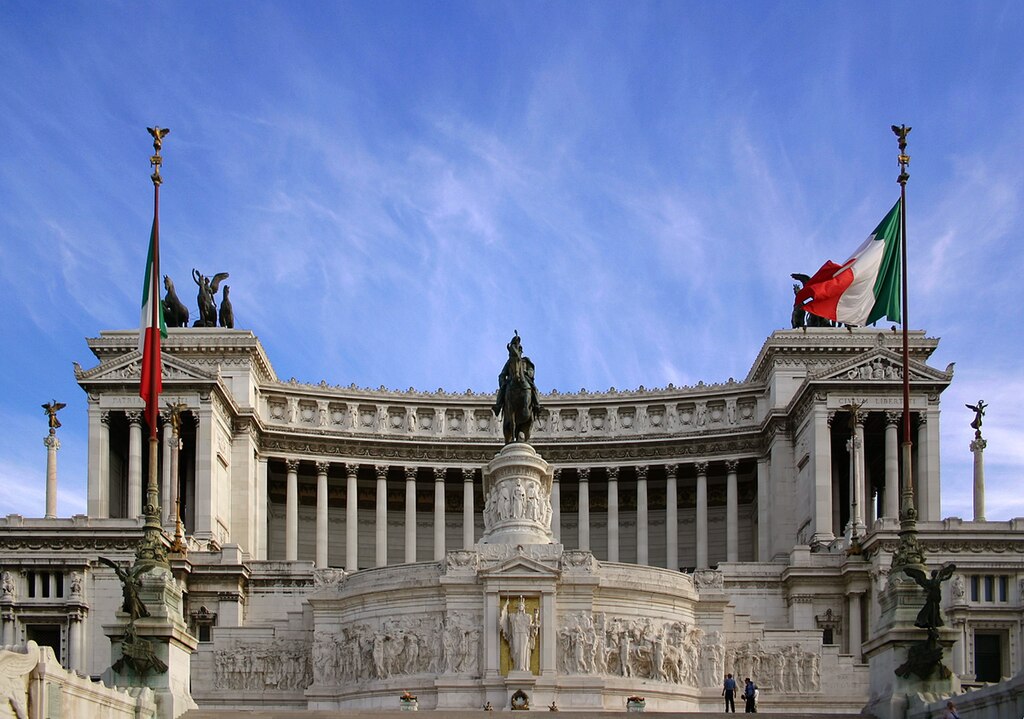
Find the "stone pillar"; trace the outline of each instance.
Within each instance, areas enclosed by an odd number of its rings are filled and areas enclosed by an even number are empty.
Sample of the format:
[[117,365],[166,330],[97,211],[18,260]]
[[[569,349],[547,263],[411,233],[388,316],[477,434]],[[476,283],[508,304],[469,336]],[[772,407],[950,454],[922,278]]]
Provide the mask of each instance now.
[[615,562],[620,561],[618,486],[619,467],[609,467],[607,470],[608,474],[607,527],[608,561]]
[[107,424],[108,412],[101,410],[95,400],[90,400],[88,407],[88,456],[87,479],[87,513],[90,518],[105,517],[105,514],[101,515],[100,510],[109,480],[104,467],[109,456],[109,446]]
[[481,639],[483,645],[484,677],[497,677],[500,669],[500,640],[498,634],[494,629],[499,625],[499,606],[500,598],[497,591],[492,591],[488,588],[485,595],[484,610],[484,628]]
[[677,510],[678,502],[677,475],[678,464],[667,464],[666,469],[666,565],[668,569],[675,571],[679,570],[678,553],[678,514]]
[[866,514],[866,508],[869,501],[866,490],[866,471],[864,429],[867,413],[859,413],[855,424],[853,437],[854,441],[854,454],[855,462],[854,469],[855,495],[857,502],[855,509],[855,525],[857,529],[858,536],[863,536],[866,530],[865,520]]
[[82,617],[79,611],[74,611],[68,614],[68,652],[69,656],[66,661],[67,667],[70,671],[86,672],[86,664],[84,655]]
[[589,490],[589,467],[583,467],[578,470],[579,491],[578,510],[578,549],[589,551],[590,547]]
[[47,449],[47,463],[45,497],[45,518],[57,518],[57,452],[61,446],[52,428],[49,434],[44,437],[44,445]]
[[446,468],[434,468],[434,552],[434,560],[438,561],[444,559],[446,551],[446,520],[445,507],[446,495],[445,490]]
[[377,465],[375,469],[376,473],[376,503],[375,526],[375,566],[380,567],[386,566],[388,562],[387,533],[387,474],[389,469],[389,465]]
[[983,454],[988,442],[981,435],[979,430],[970,444],[970,450],[973,454],[973,519],[976,523],[985,521],[985,512],[984,459]]
[[636,466],[637,480],[637,563],[641,565],[649,565],[648,506],[648,490],[647,481],[648,465]]
[[814,434],[814,452],[812,456],[814,464],[814,532],[811,540],[812,544],[828,544],[835,538],[833,526],[832,487],[831,424],[833,413],[829,412],[823,402],[815,406],[813,412]]
[[357,516],[358,488],[357,484],[358,464],[348,463],[346,467],[347,482],[346,487],[346,556],[345,569],[349,572],[354,572],[358,570],[358,529]]
[[551,493],[552,521],[552,532],[556,543],[561,543],[560,522],[560,481],[561,469],[556,467],[553,471],[553,477]]
[[768,459],[758,457],[757,465],[758,528],[757,535],[757,560],[761,562],[769,561],[771,553],[770,544],[770,507],[769,476]]
[[474,546],[475,540],[474,478],[475,470],[471,468],[463,468],[463,549],[470,549]]
[[707,476],[708,462],[702,461],[695,464],[697,475],[696,516],[696,569],[708,569],[708,533]]
[[[257,497],[256,510],[256,545],[257,549],[256,560],[267,560],[267,507],[269,500],[267,487],[268,477],[268,459],[261,455],[257,460],[256,493]],[[176,447],[172,455],[173,472],[174,480],[172,484],[172,499],[177,500],[178,480],[178,458],[179,452]]]
[[194,536],[201,541],[208,541],[216,536],[215,532],[219,533],[219,526],[216,517],[220,507],[215,504],[216,493],[213,483],[215,462],[214,413],[210,399],[207,395],[200,403],[198,410],[192,410],[196,429],[194,489]]
[[130,411],[125,413],[129,423],[128,493],[128,505],[126,514],[127,518],[135,518],[141,515],[142,509],[142,413],[138,411]]
[[957,639],[952,658],[952,671],[958,676],[963,675],[966,671],[967,622],[966,617],[951,618],[950,623],[957,633]]
[[286,492],[286,561],[297,561],[298,531],[298,503],[297,472],[299,465],[299,460],[289,459],[286,462],[287,477]]
[[738,460],[728,460],[726,464],[727,474],[727,494],[726,529],[727,535],[726,562],[738,562],[738,481],[737,476]]
[[938,415],[923,411],[918,413],[917,438],[917,468],[915,491],[919,521],[936,521],[941,513],[940,504],[939,465],[938,456],[939,452]]
[[862,659],[861,647],[862,639],[861,614],[861,593],[849,593],[848,598],[849,630],[849,652],[853,657],[855,662],[860,663]]
[[926,414],[928,421],[925,428],[927,437],[928,485],[929,489],[928,498],[928,505],[929,511],[928,520],[935,521],[941,519],[941,480],[940,447],[940,433],[939,410],[929,410]]
[[405,471],[405,526],[404,530],[405,542],[405,563],[416,563],[416,480],[417,468],[406,466]]
[[316,524],[316,550],[315,567],[320,568],[325,568],[329,566],[328,547],[329,528],[328,519],[328,474],[330,463],[323,461],[317,463]]
[[162,516],[161,521],[166,525],[173,521],[175,516],[173,504],[171,500],[172,454],[173,433],[171,425],[170,413],[160,413],[162,428],[161,442],[162,454],[162,466],[161,481],[162,485],[161,498]]
[[900,493],[899,486],[899,460],[898,426],[902,416],[902,412],[885,412],[886,425],[885,430],[885,480],[884,517],[895,519],[899,516]]

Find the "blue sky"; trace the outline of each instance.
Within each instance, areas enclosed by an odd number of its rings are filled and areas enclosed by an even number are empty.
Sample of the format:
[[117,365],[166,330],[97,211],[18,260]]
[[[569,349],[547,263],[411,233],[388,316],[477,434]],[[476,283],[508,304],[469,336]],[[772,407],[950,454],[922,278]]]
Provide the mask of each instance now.
[[894,123],[910,124],[910,325],[943,339],[932,364],[957,363],[955,382],[942,398],[943,516],[972,517],[969,401],[987,399],[987,518],[1023,517],[1024,423],[1020,293],[1024,135],[1024,6],[1016,3],[419,2],[356,3],[3,3],[0,10],[0,282],[5,340],[0,358],[0,515],[43,513],[45,400],[62,400],[59,511],[64,516],[85,511],[86,404],[70,363],[96,364],[83,339],[104,330],[136,327],[152,206],[147,125],[169,126],[161,194],[162,264],[196,314],[191,269],[229,272],[237,324],[259,335],[281,379],[376,387],[492,391],[513,327],[536,363],[541,391],[646,387],[742,379],[767,335],[788,326],[792,271],[813,272],[825,259],[844,260],[898,197]]

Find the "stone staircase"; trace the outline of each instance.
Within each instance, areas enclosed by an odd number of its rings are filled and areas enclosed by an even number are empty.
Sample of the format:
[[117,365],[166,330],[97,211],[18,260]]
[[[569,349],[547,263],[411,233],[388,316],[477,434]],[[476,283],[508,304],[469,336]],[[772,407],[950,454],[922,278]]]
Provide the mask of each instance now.
[[[408,712],[392,710],[265,710],[203,709],[197,709],[185,713],[179,719],[356,719],[369,716],[379,719],[408,719]],[[772,719],[807,719],[811,717],[825,716],[829,719],[864,719],[857,713],[828,714],[816,713],[782,713],[770,712]],[[469,716],[487,717],[495,714],[477,710],[434,710],[427,712],[437,719],[464,719]],[[685,719],[693,717],[704,719],[732,717],[736,715],[717,712],[665,712],[656,714],[660,719]],[[626,710],[617,712],[584,710],[568,712],[575,719],[608,719],[622,716]],[[550,714],[544,707],[531,711],[535,714]]]

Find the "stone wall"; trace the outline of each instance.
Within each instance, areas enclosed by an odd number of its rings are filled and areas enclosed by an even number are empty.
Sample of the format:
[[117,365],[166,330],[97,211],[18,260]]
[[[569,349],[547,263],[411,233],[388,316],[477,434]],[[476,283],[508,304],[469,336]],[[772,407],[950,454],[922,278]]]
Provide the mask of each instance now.
[[0,717],[27,717],[31,719],[42,719],[46,717],[87,717],[91,719],[153,719],[157,710],[152,690],[135,688],[127,690],[109,687],[64,669],[57,660],[51,648],[39,646],[31,641],[24,645],[4,646],[0,651]]

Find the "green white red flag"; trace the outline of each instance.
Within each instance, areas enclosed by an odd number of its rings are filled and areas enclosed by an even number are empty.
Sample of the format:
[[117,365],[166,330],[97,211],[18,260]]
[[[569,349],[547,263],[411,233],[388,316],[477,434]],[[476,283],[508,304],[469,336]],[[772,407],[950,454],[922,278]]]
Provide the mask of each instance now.
[[145,417],[155,437],[156,420],[159,409],[159,396],[162,390],[162,375],[160,349],[160,340],[167,337],[167,333],[162,304],[159,295],[159,235],[158,218],[155,212],[148,253],[146,271],[143,288],[139,342],[139,348],[143,355],[141,373],[139,394],[146,403]]
[[891,321],[900,321],[901,260],[900,255],[901,230],[900,222],[902,208],[899,200],[869,236],[842,266],[829,260],[810,278],[796,295],[795,303],[809,313],[840,323],[858,326],[869,325],[884,317]]

